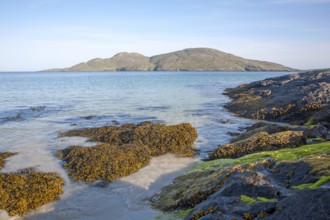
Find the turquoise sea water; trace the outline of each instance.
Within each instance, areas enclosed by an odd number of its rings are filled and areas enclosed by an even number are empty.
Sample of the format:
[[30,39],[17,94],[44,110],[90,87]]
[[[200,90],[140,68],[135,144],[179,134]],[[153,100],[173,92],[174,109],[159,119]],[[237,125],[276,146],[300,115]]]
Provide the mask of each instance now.
[[[58,133],[76,128],[129,123],[136,123],[147,120],[168,124],[187,122],[192,124],[198,129],[199,137],[195,146],[199,151],[199,156],[204,157],[219,144],[223,144],[230,138],[227,132],[235,132],[241,127],[253,123],[249,120],[236,117],[222,108],[229,99],[221,93],[226,88],[270,77],[288,74],[281,72],[85,72],[83,73],[0,73],[0,152],[5,151],[19,152],[19,154],[9,159],[4,171],[9,172],[33,166],[42,171],[54,171],[60,173],[66,180],[65,192],[64,197],[68,197],[67,202],[50,205],[25,219],[61,219],[61,212],[63,219],[93,219],[93,200],[87,202],[78,196],[70,197],[69,193],[85,190],[87,186],[71,182],[62,168],[61,163],[54,155],[56,149],[64,148],[72,144],[83,144],[88,145],[83,138],[59,138]],[[91,193],[105,195],[102,190],[96,192],[87,187]],[[7,219],[6,214],[2,212],[0,219]],[[119,219],[131,219],[127,216]],[[38,213],[45,215],[38,218]],[[129,206],[124,201],[123,206]],[[75,204],[71,208],[69,204]],[[150,219],[147,215],[144,219]]]

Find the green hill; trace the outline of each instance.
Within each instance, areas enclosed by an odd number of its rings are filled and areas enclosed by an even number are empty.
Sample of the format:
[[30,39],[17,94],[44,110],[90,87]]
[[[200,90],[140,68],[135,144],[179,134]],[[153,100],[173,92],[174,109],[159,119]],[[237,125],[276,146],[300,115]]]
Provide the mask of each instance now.
[[45,70],[46,71],[293,71],[294,69],[278,64],[264,61],[250,60],[217,50],[208,48],[192,48],[190,49],[186,49],[179,51],[149,57],[136,53],[129,53],[125,52],[117,54],[111,58],[102,59],[100,58],[93,59],[87,62],[80,63],[68,68],[61,68]]

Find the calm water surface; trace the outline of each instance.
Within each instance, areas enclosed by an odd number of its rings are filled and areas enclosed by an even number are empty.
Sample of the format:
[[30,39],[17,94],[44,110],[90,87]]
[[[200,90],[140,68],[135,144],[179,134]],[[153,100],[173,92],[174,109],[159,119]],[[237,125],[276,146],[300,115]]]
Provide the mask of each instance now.
[[[270,77],[288,74],[280,72],[124,72],[88,72],[84,73],[0,73],[0,152],[6,151],[19,152],[16,156],[9,158],[3,171],[8,172],[35,166],[37,170],[57,172],[66,180],[62,200],[45,206],[23,219],[107,219],[135,219],[139,217],[152,220],[157,211],[150,209],[144,198],[157,192],[161,186],[168,184],[175,175],[193,163],[197,159],[178,158],[168,155],[153,159],[152,164],[139,172],[102,188],[81,183],[71,182],[62,167],[61,162],[54,155],[57,149],[61,149],[73,144],[90,145],[84,138],[59,138],[58,133],[65,131],[85,127],[130,123],[136,123],[148,120],[168,124],[187,122],[198,128],[199,137],[195,146],[199,151],[199,157],[203,157],[218,145],[226,142],[230,138],[226,132],[235,132],[241,127],[253,123],[249,120],[238,118],[227,112],[223,107],[229,99],[222,94],[223,89]],[[5,212],[0,212],[0,219],[9,219]]]

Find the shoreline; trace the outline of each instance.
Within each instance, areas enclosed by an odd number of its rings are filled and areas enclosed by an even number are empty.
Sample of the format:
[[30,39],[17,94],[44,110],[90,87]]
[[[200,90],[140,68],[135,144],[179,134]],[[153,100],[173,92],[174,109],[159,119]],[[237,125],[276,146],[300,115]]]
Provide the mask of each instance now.
[[[163,219],[180,216],[180,219],[235,219],[239,220],[266,219],[310,219],[309,216],[313,216],[318,219],[325,219],[330,216],[330,154],[330,138],[329,125],[325,119],[318,119],[316,126],[306,124],[302,127],[292,125],[286,126],[276,121],[269,123],[256,123],[248,128],[227,144],[218,147],[218,153],[213,152],[213,158],[194,167],[189,171],[176,179],[173,184],[163,188],[161,192],[152,200],[154,207],[165,212]],[[230,90],[238,90],[238,95],[229,95],[233,99],[227,106],[240,100],[239,104],[228,110],[241,116],[245,114],[244,109],[248,104],[249,100],[240,99],[240,92],[246,88],[251,89],[251,93],[258,92],[253,86],[257,86],[268,80],[273,83],[273,80],[290,78],[289,75],[265,80],[238,87]],[[318,71],[304,74],[318,74],[329,78],[324,81],[330,83],[330,72],[325,69],[325,73]],[[282,114],[290,114],[290,111],[284,111],[278,116],[285,118]],[[308,111],[305,117],[305,121],[311,121]],[[293,78],[299,79],[300,75],[296,74]],[[322,111],[322,108],[318,108],[314,111]],[[330,117],[323,113],[323,118]],[[324,103],[326,109],[329,104],[328,100],[328,105]],[[326,91],[323,95],[327,98]],[[297,120],[302,121],[301,116]],[[308,146],[307,141],[312,142]],[[271,93],[275,92],[272,88]],[[315,204],[319,205],[316,209]]]
[[[162,176],[162,174],[161,173],[157,173],[157,175],[153,177],[151,181],[151,179],[149,179],[149,182],[143,182],[143,181],[137,184],[134,183],[137,182],[133,179],[135,178],[139,178],[137,176],[141,175],[141,171],[145,172],[144,170],[144,168],[148,168],[150,172],[151,171],[153,171],[149,169],[153,167],[149,166],[149,165],[143,168],[139,171],[138,172],[128,176],[120,179],[120,180],[122,179],[128,181],[125,183],[122,182],[118,185],[124,186],[125,184],[125,187],[123,187],[118,186],[122,190],[117,191],[120,193],[118,194],[125,192],[125,190],[122,189],[124,188],[131,188],[132,190],[130,190],[126,191],[129,195],[133,195],[137,193],[135,192],[140,190],[141,194],[141,195],[145,195],[145,192],[149,193],[151,193],[146,191],[149,191],[144,189],[150,189],[150,184],[157,188],[157,190],[153,192],[155,193],[158,190],[164,186],[165,185],[158,185],[157,182],[159,183],[159,180],[158,180],[153,184],[150,183],[153,181],[159,178],[159,176],[158,177],[156,176],[158,175]],[[280,124],[276,122],[274,123],[269,123],[272,125],[262,125],[261,127],[257,127],[253,128],[254,131],[255,129],[257,133],[260,132],[260,128],[265,129],[266,129],[267,132],[272,131],[275,129],[278,134],[278,132],[276,129],[282,130],[279,132],[282,132],[284,126],[282,123]],[[106,187],[107,189],[108,185],[106,184],[105,186],[103,182],[99,182],[101,183],[90,184],[92,185],[87,185],[87,188],[91,189],[95,189],[98,188],[96,191],[100,189],[99,187]],[[242,164],[238,163],[241,159],[242,158],[238,158],[236,161],[239,161],[235,164],[243,167],[239,168],[244,170],[248,168],[245,167],[246,164]],[[91,196],[94,194],[89,194],[90,192],[88,193],[78,193],[77,196],[83,196],[79,198],[81,198],[86,196],[88,197],[87,195]],[[276,162],[266,160],[267,163],[271,163],[271,166],[278,166],[277,162],[275,161]],[[62,200],[58,201],[55,205],[55,207],[57,203],[64,204],[64,207],[66,206],[65,203],[66,202],[68,203],[71,200],[69,199],[68,201],[63,201],[62,203]],[[63,209],[63,207],[60,206],[58,207],[61,207],[62,211],[61,211],[62,213],[68,211],[70,212],[70,210],[68,209]],[[211,214],[213,213],[213,209],[209,209],[210,213],[203,213],[203,215]],[[269,172],[268,167],[264,167],[263,169],[266,169],[267,172]],[[112,191],[114,189],[111,187],[112,183],[108,186],[111,188]],[[134,203],[136,202],[132,202],[133,206],[130,207],[134,209]],[[166,162],[170,164],[167,165],[173,165],[172,162]],[[185,173],[179,173],[182,174],[181,176],[177,177],[180,178],[183,174],[184,177]],[[269,128],[267,127],[272,127],[270,126],[275,126],[275,128]],[[266,136],[264,136],[268,138],[272,136],[270,135]],[[117,186],[115,183],[114,183],[113,187]],[[256,171],[252,169],[251,172],[252,172]],[[219,167],[219,163],[218,165],[214,167]],[[134,176],[134,174],[139,174],[136,176]],[[130,179],[131,177],[132,175],[134,178]],[[255,124],[251,126],[251,127],[255,126]],[[85,209],[86,212],[89,209]],[[199,211],[198,213],[197,211],[198,215],[200,215]],[[230,161],[235,161],[231,159]],[[260,164],[263,166],[264,166],[264,164]],[[104,196],[102,193],[100,195]],[[249,197],[253,199],[255,198],[251,197]],[[119,209],[119,208],[117,205],[116,207]],[[74,211],[74,207],[73,209],[71,211]],[[149,210],[153,210],[148,208],[147,208]],[[196,211],[195,212],[193,215],[196,214],[196,213]],[[250,134],[253,135],[254,135],[254,133]],[[209,164],[207,161],[206,164]],[[171,168],[168,168],[172,171],[174,171],[170,169]],[[133,186],[133,185],[137,185],[138,186]],[[214,190],[212,187],[211,190]],[[124,198],[125,198],[125,196],[121,197]],[[139,208],[136,205],[137,209]],[[55,213],[53,212],[51,211],[51,213]],[[43,213],[46,214],[47,217],[47,213]],[[129,219],[128,215],[127,218],[128,219]],[[173,178],[173,174],[172,177],[170,178]],[[94,190],[91,191],[95,192]],[[319,132],[319,130],[316,131]],[[317,141],[316,138],[315,141]],[[248,155],[247,155],[248,157],[250,156]],[[194,158],[195,160],[197,159],[195,158]],[[146,172],[147,174],[148,172],[148,171]],[[130,203],[129,200],[128,203]],[[38,213],[35,214],[38,215]],[[85,214],[88,215],[88,213]],[[33,219],[33,217],[30,218]],[[265,127],[267,128],[262,128]],[[314,132],[313,130],[312,133]],[[272,155],[271,152],[270,154]],[[183,159],[185,158],[180,158]],[[229,165],[231,164],[230,162]],[[231,171],[230,174],[231,176]],[[140,198],[139,195],[138,197]],[[261,197],[264,198],[266,197]],[[258,201],[260,200],[255,200]],[[143,206],[143,201],[142,204]],[[93,212],[92,209],[91,211]],[[26,216],[27,217],[30,215]],[[296,132],[295,130],[294,132]],[[323,133],[322,135],[324,135]],[[312,141],[314,141],[313,139]],[[151,160],[153,160],[152,158]],[[222,160],[221,158],[220,160]],[[202,163],[204,163],[203,161]],[[201,166],[203,166],[202,164]],[[214,166],[213,164],[212,166]],[[189,171],[188,173],[190,173]],[[319,178],[318,176],[317,178]],[[69,197],[71,197],[70,195]],[[52,206],[51,204],[50,206]],[[48,205],[47,207],[49,207]],[[105,208],[104,210],[106,210]],[[48,209],[47,211],[49,211]],[[145,209],[144,211],[146,211]],[[110,214],[109,212],[108,214]],[[42,214],[41,216],[43,216]],[[198,168],[198,165],[197,166]],[[151,187],[152,189],[152,186]],[[132,191],[133,189],[133,192]],[[142,217],[142,214],[141,215]]]

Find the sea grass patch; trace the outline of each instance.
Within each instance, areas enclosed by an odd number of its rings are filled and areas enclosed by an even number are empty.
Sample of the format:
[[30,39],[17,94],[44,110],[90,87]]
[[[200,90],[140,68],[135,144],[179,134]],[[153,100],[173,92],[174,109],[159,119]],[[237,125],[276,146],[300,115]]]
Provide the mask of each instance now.
[[75,180],[79,180],[88,182],[92,182],[96,180],[101,180],[112,181],[118,178],[134,173],[144,166],[148,164],[152,156],[158,156],[167,153],[173,153],[183,156],[191,156],[195,153],[192,147],[197,137],[197,130],[187,123],[176,125],[172,125],[168,126],[160,124],[154,124],[150,122],[144,122],[139,124],[128,124],[120,126],[105,126],[97,128],[89,128],[69,131],[63,135],[68,136],[80,136],[89,137],[92,141],[103,142],[102,144],[92,147],[78,147],[80,146],[70,147],[58,151],[58,157],[62,159],[66,162],[64,166],[68,171],[70,176]]
[[0,173],[0,209],[5,210],[10,216],[19,215],[23,215],[39,207],[48,203],[59,199],[62,192],[63,192],[62,187],[64,181],[58,174],[54,173],[47,173],[39,172],[33,169],[28,169],[15,173]]

